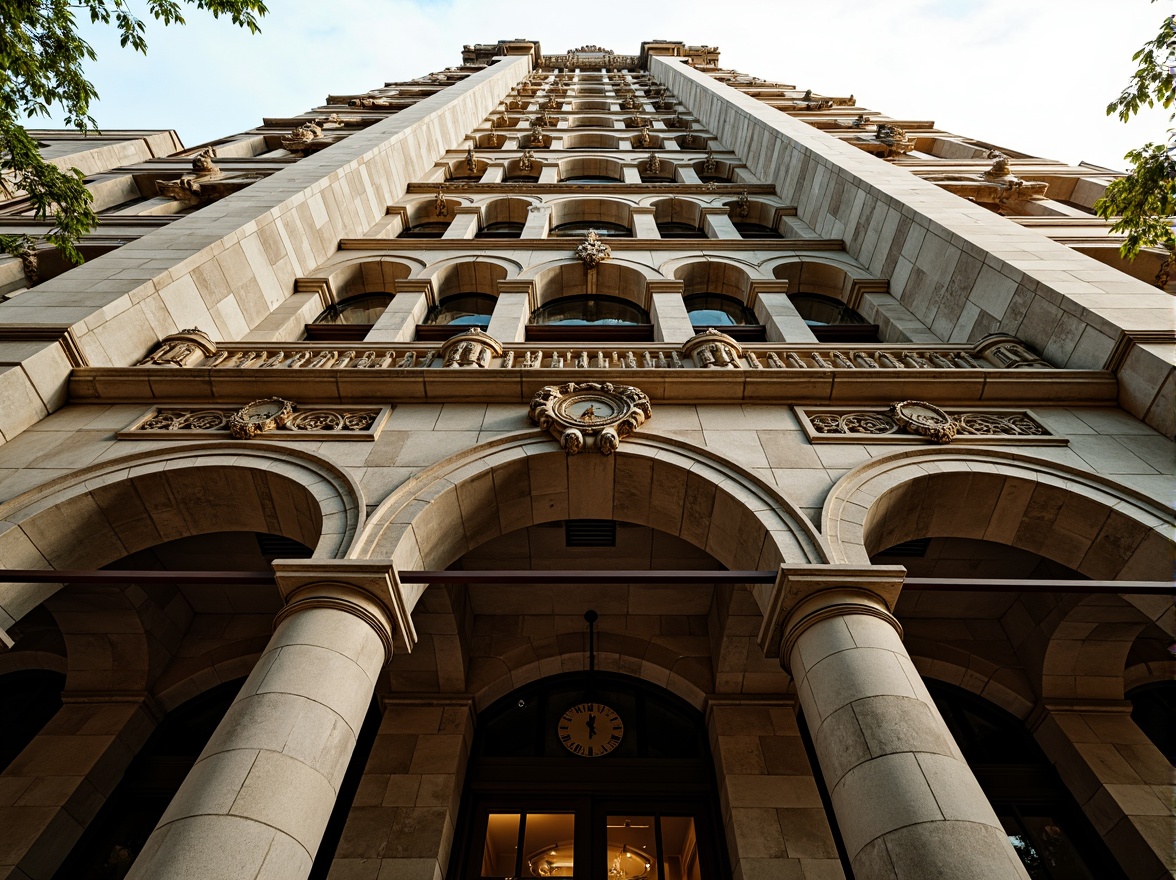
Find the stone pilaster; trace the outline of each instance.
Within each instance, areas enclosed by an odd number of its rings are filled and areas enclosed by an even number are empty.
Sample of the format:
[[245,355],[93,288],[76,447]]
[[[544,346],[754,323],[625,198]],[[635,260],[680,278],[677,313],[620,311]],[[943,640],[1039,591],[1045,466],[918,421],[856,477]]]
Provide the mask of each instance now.
[[734,697],[712,699],[708,707],[708,728],[719,788],[720,803],[734,876],[746,878],[765,877],[818,877],[832,880],[843,876],[832,833],[799,731],[792,699],[762,699]]
[[780,624],[782,664],[792,674],[856,880],[915,880],[950,877],[954,880],[997,880],[1027,877],[996,816],[943,721],[900,639],[901,628],[891,612],[906,571],[900,567],[858,567],[837,565],[782,566],[763,636],[769,644]]
[[66,694],[65,704],[0,776],[0,877],[16,880],[49,880],[112,792],[133,757],[148,739],[159,717],[144,695],[133,695]]
[[275,562],[279,586],[286,601],[269,644],[145,846],[128,877],[133,880],[200,877],[204,880],[300,880],[308,875],[381,670],[392,654],[393,632],[410,635],[391,566],[344,560]]
[[1176,800],[1172,768],[1163,755],[1130,718],[1131,704],[1126,701],[1086,701],[1070,703],[1051,701],[1038,706],[1028,721],[1035,737],[1080,805],[1131,880],[1152,880],[1176,875],[1176,853],[1173,848],[1173,833],[1176,823],[1173,807]]
[[424,698],[390,698],[384,701],[384,716],[329,875],[342,878],[387,876],[412,880],[429,880],[446,875],[473,733],[474,708],[471,696],[440,696]]

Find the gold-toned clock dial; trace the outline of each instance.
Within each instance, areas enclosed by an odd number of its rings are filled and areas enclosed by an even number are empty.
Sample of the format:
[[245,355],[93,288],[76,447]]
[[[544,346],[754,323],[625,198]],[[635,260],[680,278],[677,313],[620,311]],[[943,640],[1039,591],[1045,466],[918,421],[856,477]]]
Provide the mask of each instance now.
[[572,753],[582,757],[598,757],[609,753],[619,745],[623,737],[624,727],[622,720],[616,711],[602,703],[588,702],[572,706],[561,716],[558,723],[557,732],[561,742]]

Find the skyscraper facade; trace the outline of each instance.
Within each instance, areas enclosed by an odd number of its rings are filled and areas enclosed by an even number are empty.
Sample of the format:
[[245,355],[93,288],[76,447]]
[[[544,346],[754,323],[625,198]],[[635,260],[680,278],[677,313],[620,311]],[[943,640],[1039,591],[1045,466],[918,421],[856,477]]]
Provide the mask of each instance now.
[[[101,220],[77,269],[35,243],[0,269],[0,877],[410,880],[569,877],[597,880],[1160,878],[1173,875],[1173,435],[1176,431],[1172,294],[1160,254],[1121,263],[1114,234],[1090,209],[1115,172],[1043,159],[721,66],[717,48],[649,40],[633,55],[591,45],[555,55],[519,40],[464,47],[460,66],[356,95],[334,95],[313,111],[188,149],[171,132],[35,133],[46,158],[85,171]],[[33,236],[44,229],[19,191],[0,204],[0,232]]]

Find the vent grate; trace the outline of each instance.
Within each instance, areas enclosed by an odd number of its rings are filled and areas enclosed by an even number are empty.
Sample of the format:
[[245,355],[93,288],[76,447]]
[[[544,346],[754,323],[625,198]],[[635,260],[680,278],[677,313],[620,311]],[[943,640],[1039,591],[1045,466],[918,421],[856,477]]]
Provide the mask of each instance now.
[[575,519],[565,521],[565,546],[569,548],[596,547],[616,547],[616,520]]
[[931,538],[920,538],[896,544],[876,554],[876,558],[880,557],[893,558],[897,557],[910,558],[925,558]]
[[263,533],[255,533],[260,553],[267,562],[271,562],[275,559],[295,559],[310,558],[313,554],[313,550],[300,542],[283,536]]

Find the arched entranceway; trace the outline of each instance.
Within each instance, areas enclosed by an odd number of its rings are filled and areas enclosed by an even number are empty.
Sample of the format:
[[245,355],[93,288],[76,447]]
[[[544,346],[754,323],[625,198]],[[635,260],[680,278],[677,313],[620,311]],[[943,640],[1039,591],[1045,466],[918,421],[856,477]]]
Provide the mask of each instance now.
[[[836,560],[904,563],[910,576],[1005,578],[1003,591],[976,589],[964,595],[902,594],[896,612],[907,631],[908,646],[922,654],[931,675],[953,666],[960,672],[954,680],[973,691],[1012,703],[1096,832],[1106,840],[1118,862],[1143,876],[1163,871],[1171,836],[1157,817],[1170,815],[1169,767],[1130,719],[1131,704],[1124,699],[1124,668],[1141,634],[1170,638],[1176,631],[1170,597],[1132,593],[1093,595],[1082,590],[1080,580],[1165,581],[1172,575],[1171,512],[1145,494],[1107,479],[1025,454],[1003,450],[956,447],[907,451],[874,459],[847,474],[830,492],[822,523]],[[903,558],[894,551],[905,547],[907,555],[920,545],[929,558],[950,552],[975,571],[963,573],[936,559]],[[1106,755],[1123,762],[1118,771],[1106,762]],[[1034,587],[1044,577],[1053,583]]]
[[462,811],[448,877],[454,880],[519,877],[608,877],[618,879],[708,880],[727,877],[718,799],[702,715],[696,708],[640,680],[618,675],[576,673],[540,680],[507,695],[481,713],[468,770]]

